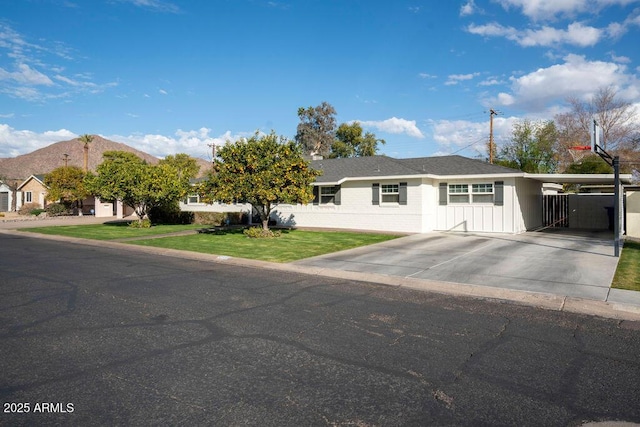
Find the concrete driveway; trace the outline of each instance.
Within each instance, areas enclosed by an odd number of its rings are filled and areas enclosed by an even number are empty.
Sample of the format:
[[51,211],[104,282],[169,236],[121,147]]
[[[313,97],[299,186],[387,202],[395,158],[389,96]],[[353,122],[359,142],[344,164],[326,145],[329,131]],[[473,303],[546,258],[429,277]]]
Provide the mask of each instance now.
[[380,244],[298,261],[296,265],[406,277],[547,293],[606,301],[619,258],[613,256],[612,234],[597,232],[576,232],[572,230],[554,230],[546,232],[531,232],[515,235],[434,232],[426,234],[413,235]]

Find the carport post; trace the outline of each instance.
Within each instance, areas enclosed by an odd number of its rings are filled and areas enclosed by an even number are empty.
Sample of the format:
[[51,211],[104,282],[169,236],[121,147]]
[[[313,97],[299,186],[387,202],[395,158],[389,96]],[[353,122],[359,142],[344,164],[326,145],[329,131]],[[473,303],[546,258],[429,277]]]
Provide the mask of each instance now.
[[620,231],[621,226],[620,221],[620,189],[619,156],[614,156],[613,160],[614,176],[614,245],[614,256],[619,258],[620,254]]

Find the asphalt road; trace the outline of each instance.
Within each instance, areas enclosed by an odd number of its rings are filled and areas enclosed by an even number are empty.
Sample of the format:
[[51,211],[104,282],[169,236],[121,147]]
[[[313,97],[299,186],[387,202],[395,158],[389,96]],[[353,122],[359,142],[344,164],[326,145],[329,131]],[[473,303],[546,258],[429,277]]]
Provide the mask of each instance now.
[[447,425],[580,425],[586,422],[612,420],[640,422],[640,324],[501,303],[434,294],[365,283],[146,254],[135,250],[105,248],[0,234],[0,425],[346,425],[366,426]]

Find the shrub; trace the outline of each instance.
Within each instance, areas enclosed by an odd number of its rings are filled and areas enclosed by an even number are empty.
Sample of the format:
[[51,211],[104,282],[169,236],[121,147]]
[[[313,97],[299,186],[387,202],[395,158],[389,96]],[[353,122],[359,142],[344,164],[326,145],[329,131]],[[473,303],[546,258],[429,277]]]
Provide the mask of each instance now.
[[148,215],[152,223],[157,224],[193,224],[194,216],[192,212],[184,212],[180,210],[178,204],[172,205],[156,207],[151,208]]
[[32,209],[30,212],[30,214],[34,216],[38,216],[43,213],[47,211],[46,210],[41,208],[35,208],[37,209]]
[[243,232],[247,237],[252,238],[276,238],[281,236],[281,232],[279,231],[265,230],[260,227],[252,227],[244,230]]
[[235,225],[243,224],[247,222],[247,215],[241,212],[229,212],[225,213],[221,212],[190,212],[193,216],[193,223],[200,225],[210,225],[214,226]]
[[152,225],[151,220],[146,218],[139,221],[133,221],[129,223],[129,227],[134,228],[150,228]]
[[51,216],[58,216],[69,215],[70,213],[69,208],[63,204],[61,203],[54,203],[50,205],[49,205],[46,210],[48,215]]
[[41,209],[41,208],[40,204],[36,203],[26,203],[20,207],[19,212],[20,215],[29,215],[33,213],[31,212],[37,209]]
[[0,217],[4,217],[6,215],[4,213],[0,212]]

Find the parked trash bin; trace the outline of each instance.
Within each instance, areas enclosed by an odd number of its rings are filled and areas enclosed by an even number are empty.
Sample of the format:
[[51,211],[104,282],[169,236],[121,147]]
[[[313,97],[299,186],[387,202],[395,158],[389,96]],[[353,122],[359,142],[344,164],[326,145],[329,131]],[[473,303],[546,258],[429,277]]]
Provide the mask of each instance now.
[[614,230],[614,207],[605,207],[606,211],[607,209],[608,220],[609,222],[608,229],[612,231]]

